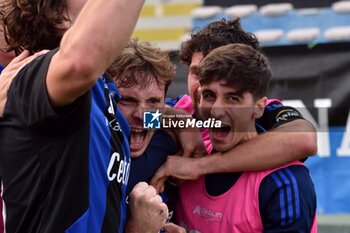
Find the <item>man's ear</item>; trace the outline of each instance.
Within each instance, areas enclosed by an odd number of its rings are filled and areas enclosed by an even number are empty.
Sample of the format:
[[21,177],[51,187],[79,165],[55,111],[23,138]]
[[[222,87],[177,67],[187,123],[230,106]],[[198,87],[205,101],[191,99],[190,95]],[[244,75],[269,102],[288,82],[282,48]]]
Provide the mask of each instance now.
[[257,119],[261,117],[262,117],[263,113],[264,113],[265,105],[266,105],[267,97],[263,97],[259,99],[258,99],[255,104],[254,115],[255,119]]

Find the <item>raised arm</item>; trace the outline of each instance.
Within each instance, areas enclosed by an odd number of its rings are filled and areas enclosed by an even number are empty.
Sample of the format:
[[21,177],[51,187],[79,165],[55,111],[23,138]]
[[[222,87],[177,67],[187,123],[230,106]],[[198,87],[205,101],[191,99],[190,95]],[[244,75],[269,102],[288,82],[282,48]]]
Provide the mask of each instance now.
[[47,76],[47,88],[52,104],[59,106],[66,105],[72,103],[75,99],[83,94],[93,86],[100,75],[104,72],[121,50],[130,37],[135,25],[144,0],[136,0],[131,3],[127,0],[112,0],[108,1],[102,0],[89,0],[81,11],[73,25],[63,36],[58,52],[54,55],[50,64]]

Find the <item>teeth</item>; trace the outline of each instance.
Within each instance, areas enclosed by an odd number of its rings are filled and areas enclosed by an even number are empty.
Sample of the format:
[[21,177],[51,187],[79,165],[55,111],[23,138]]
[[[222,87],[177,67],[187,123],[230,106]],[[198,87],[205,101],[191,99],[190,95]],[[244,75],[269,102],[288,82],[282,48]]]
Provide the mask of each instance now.
[[144,138],[144,135],[142,134],[136,133],[138,134],[133,134],[131,138],[131,143],[134,144],[138,145],[142,143]]
[[221,128],[230,127],[230,126],[225,124],[221,124]]
[[130,145],[135,146],[140,146],[143,142],[147,134],[147,130],[136,128],[132,128],[131,130]]
[[140,133],[141,133],[145,130],[143,129],[139,129],[133,128],[132,127],[131,132]]

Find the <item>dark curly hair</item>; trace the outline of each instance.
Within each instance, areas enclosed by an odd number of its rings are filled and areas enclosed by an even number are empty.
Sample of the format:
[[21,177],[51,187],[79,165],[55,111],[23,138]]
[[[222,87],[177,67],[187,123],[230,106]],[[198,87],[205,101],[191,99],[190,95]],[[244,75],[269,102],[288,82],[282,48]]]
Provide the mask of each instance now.
[[8,45],[7,51],[14,50],[18,54],[25,49],[29,50],[32,53],[45,49],[52,49],[58,47],[64,31],[57,26],[60,24],[69,19],[63,15],[66,15],[67,7],[65,0],[2,0],[0,11],[0,18],[5,39]]
[[198,31],[191,34],[191,38],[189,40],[182,43],[180,51],[179,56],[182,61],[188,65],[190,65],[193,53],[200,52],[205,56],[211,51],[216,48],[224,45],[231,44],[239,43],[248,45],[255,49],[260,49],[258,41],[254,34],[246,32],[242,29],[239,17],[234,20],[227,21],[224,19],[213,22],[209,24],[205,27]]

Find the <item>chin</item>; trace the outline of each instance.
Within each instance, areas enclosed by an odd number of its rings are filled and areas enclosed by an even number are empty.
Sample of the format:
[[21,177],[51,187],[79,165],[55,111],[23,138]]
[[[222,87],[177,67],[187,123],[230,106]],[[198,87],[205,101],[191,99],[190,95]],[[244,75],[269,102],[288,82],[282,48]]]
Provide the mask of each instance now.
[[130,157],[133,158],[137,158],[143,155],[146,148],[143,148],[137,151],[131,152],[130,153]]
[[213,147],[216,151],[224,153],[230,150],[235,146],[232,145],[223,145],[225,144],[218,145],[214,145],[213,143]]
[[130,142],[130,157],[133,158],[137,158],[143,155],[149,145],[150,142],[153,135],[151,132],[147,132],[141,146],[138,147],[133,145]]

